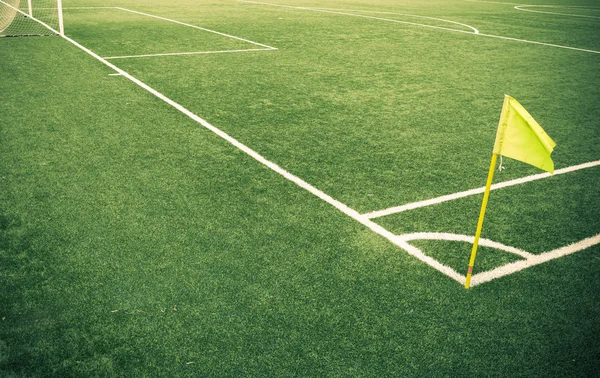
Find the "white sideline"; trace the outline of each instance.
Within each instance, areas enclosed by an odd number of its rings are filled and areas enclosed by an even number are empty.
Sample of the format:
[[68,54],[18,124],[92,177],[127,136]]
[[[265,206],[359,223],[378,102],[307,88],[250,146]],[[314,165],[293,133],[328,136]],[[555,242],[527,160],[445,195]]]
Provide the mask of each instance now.
[[514,7],[514,9],[527,12],[546,14],[557,15],[577,17],[589,18],[600,19],[600,16],[596,16],[584,15],[564,13],[554,12],[541,11],[528,9],[522,9],[525,7],[533,7],[556,8],[580,9],[596,9],[598,8],[579,7],[557,6],[535,5],[520,5]]
[[225,50],[211,51],[189,52],[166,53],[152,54],[133,55],[127,56],[113,56],[105,57],[103,58],[109,60],[114,59],[122,59],[135,58],[154,57],[169,56],[190,55],[210,54],[229,53],[237,53],[257,51],[274,51],[274,49],[268,48],[256,48],[254,49]]
[[368,16],[348,13],[329,11],[312,8],[292,6],[270,3],[245,0],[237,0],[246,3],[265,5],[311,11],[358,17],[371,19],[382,20],[399,23],[414,25],[454,32],[474,35],[491,38],[507,40],[524,43],[546,46],[551,47],[571,50],[591,53],[600,54],[600,51],[593,50],[574,47],[541,42],[515,38],[488,34],[476,33],[468,31],[456,29],[440,27],[422,24],[398,21],[399,20],[386,19]]
[[[419,208],[454,200],[470,196],[484,193],[486,187],[481,187],[465,191],[442,196],[422,201],[410,203],[403,205],[375,211],[363,214],[367,218],[372,219],[398,213]],[[554,176],[546,172],[512,180],[494,184],[491,186],[491,190],[503,188],[551,177]],[[598,160],[555,170],[554,175],[559,175],[593,167],[600,166],[600,160]]]

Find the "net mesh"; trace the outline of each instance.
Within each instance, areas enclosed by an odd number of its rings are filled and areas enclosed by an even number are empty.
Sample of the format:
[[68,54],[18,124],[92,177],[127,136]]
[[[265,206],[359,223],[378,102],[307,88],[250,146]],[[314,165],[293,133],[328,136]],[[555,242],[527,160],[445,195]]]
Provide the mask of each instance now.
[[59,29],[57,0],[0,0],[0,37],[15,36],[29,36],[56,35],[57,33],[49,29],[35,19],[39,20],[55,30]]

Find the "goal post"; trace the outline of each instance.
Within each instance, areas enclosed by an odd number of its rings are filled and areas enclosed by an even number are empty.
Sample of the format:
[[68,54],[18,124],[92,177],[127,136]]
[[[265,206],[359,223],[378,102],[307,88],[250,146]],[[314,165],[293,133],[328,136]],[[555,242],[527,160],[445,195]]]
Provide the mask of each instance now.
[[64,27],[62,7],[62,0],[0,0],[0,37],[37,36],[59,35],[64,36]]

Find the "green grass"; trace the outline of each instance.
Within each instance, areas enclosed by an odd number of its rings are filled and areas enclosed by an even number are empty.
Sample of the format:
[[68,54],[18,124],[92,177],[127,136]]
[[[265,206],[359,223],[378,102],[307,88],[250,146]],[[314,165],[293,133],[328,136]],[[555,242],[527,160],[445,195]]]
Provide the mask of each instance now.
[[[0,38],[0,377],[165,376],[594,376],[600,367],[599,245],[467,290],[324,202],[265,167],[140,88],[60,38]],[[64,6],[120,6],[170,18],[273,46],[277,51],[118,60],[114,63],[294,174],[362,213],[483,186],[504,92],[516,97],[559,144],[553,156],[557,168],[598,160],[600,101],[600,55],[355,17],[225,1],[74,1]],[[600,227],[597,167],[492,192],[483,236],[537,254],[598,234]],[[475,26],[484,33],[600,51],[598,19],[519,12],[509,5],[455,1],[277,1],[281,4],[377,10],[449,19]],[[246,43],[116,10],[65,10],[66,34],[103,56],[252,48]],[[412,232],[450,232],[473,235],[481,196],[475,196],[376,219],[378,223],[397,234]],[[467,243],[414,241],[424,252],[464,274],[470,249]],[[487,270],[514,260],[514,256],[482,247],[476,269]],[[538,173],[535,169],[507,158],[496,182]],[[380,14],[386,18],[446,27],[439,21]],[[595,6],[594,2],[570,0],[569,4]]]

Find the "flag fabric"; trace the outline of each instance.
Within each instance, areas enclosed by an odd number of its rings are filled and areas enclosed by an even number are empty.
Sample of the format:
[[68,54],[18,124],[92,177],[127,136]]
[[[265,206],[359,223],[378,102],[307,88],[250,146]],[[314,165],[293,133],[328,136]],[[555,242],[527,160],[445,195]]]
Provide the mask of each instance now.
[[526,110],[512,97],[505,95],[501,116],[494,146],[493,153],[515,159],[534,166],[550,173],[554,173],[554,165],[550,156],[556,144]]

